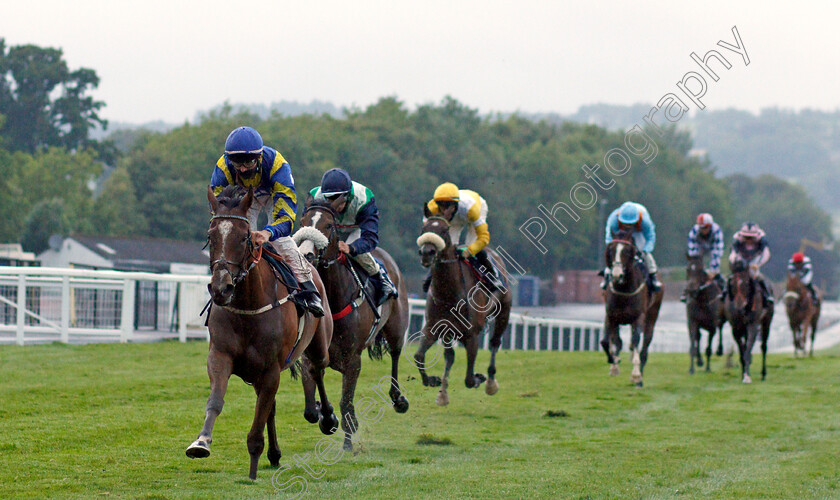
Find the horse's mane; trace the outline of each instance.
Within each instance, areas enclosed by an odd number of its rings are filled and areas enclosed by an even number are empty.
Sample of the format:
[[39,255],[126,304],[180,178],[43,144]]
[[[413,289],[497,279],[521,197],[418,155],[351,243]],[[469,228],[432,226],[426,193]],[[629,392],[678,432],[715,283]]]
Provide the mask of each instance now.
[[326,199],[317,199],[313,198],[306,206],[307,209],[312,206],[321,207],[329,208],[332,212],[332,206],[330,201]]
[[227,185],[222,191],[217,198],[220,205],[229,208],[234,208],[240,205],[244,197],[248,191],[244,187],[237,185]]
[[620,230],[613,232],[613,239],[622,240],[628,241],[635,245],[635,242],[633,238],[633,229],[620,229]]

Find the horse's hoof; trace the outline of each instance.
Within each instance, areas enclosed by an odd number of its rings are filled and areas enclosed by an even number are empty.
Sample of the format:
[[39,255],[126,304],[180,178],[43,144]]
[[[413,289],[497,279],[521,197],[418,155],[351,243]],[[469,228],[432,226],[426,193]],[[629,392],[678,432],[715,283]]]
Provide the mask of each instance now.
[[742,381],[744,384],[748,384],[752,383],[752,380],[750,376],[748,375],[744,375]]
[[643,382],[644,381],[640,380],[636,382],[635,383],[635,387],[640,388],[644,387],[643,386]]
[[475,373],[473,377],[472,384],[473,385],[467,385],[468,388],[476,388],[486,381],[486,376],[482,374],[478,373]]
[[280,464],[280,459],[282,455],[281,451],[279,449],[275,451],[270,448],[267,453],[267,457],[270,463],[274,467],[278,467]]
[[346,452],[351,452],[352,454],[353,448],[352,441],[347,439],[346,438],[343,444],[343,450]]
[[610,368],[609,372],[610,376],[618,376],[620,372],[619,368],[617,364],[614,364],[610,366]]
[[489,379],[486,384],[485,389],[486,394],[490,395],[494,395],[498,392],[499,386],[498,382],[494,379]]
[[635,375],[631,376],[631,382],[635,384],[637,386],[642,386],[640,385],[642,382],[642,377],[639,375]]
[[404,396],[400,396],[397,400],[393,402],[394,409],[398,413],[406,413],[409,408],[409,402]]
[[209,444],[205,441],[201,439],[196,439],[186,450],[186,455],[190,458],[205,458],[210,455],[210,451]]
[[702,358],[698,358],[696,363],[698,367],[703,367],[704,363],[702,360]]
[[304,417],[306,421],[313,424],[319,422],[319,411],[316,409],[306,409],[304,412]]
[[695,371],[694,367],[692,367],[694,366],[690,367],[689,372],[690,375],[694,375]]
[[430,387],[439,387],[441,384],[441,378],[437,376],[428,376],[427,379],[426,383],[423,384]]
[[332,408],[329,408],[329,414],[322,414],[322,417],[319,421],[319,427],[322,433],[326,435],[331,435],[335,433],[338,429],[339,423],[338,419],[335,414],[332,410]]
[[449,400],[448,393],[444,390],[440,391],[436,399],[436,404],[439,406],[446,406],[449,404]]

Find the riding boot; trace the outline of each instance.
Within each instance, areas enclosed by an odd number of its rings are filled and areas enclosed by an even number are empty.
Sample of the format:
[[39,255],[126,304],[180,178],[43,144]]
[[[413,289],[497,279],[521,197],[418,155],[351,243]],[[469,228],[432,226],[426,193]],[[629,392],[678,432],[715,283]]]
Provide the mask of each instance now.
[[504,285],[499,278],[496,273],[495,267],[489,259],[489,256],[486,251],[482,250],[475,255],[475,259],[484,270],[482,272],[489,283],[490,291],[495,291],[504,289]]
[[681,295],[679,299],[681,303],[682,301],[684,304],[687,300],[687,295],[686,290],[684,290]]
[[598,276],[602,276],[603,278],[599,285],[602,290],[606,290],[607,286],[608,278],[608,273],[607,275],[606,269],[601,269],[597,274]]
[[770,307],[770,308],[774,307],[774,298],[767,285],[763,279],[760,278],[758,279],[760,286],[762,292],[763,304],[765,308]]
[[815,306],[819,306],[820,302],[815,289],[813,288],[813,284],[809,283],[810,284],[805,285],[806,287],[809,291],[811,295],[812,301]]
[[432,279],[432,273],[430,269],[429,271],[425,277],[422,284],[422,289],[424,293],[428,293]]
[[319,318],[324,316],[324,312],[320,295],[315,286],[313,281],[301,282],[301,289],[293,292],[290,297],[293,302],[302,308],[312,313],[314,316]]
[[662,287],[662,283],[657,279],[657,273],[650,273],[648,282],[651,288],[651,291],[655,293],[661,291]]
[[379,274],[371,275],[371,279],[376,286],[376,297],[373,299],[377,306],[381,305],[391,298],[398,298],[399,295],[397,290],[387,273],[385,271],[381,266]]

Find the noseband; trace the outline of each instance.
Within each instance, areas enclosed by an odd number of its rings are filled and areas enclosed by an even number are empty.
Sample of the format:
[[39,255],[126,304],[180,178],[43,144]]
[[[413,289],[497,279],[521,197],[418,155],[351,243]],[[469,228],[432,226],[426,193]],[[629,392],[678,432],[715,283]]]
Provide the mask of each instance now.
[[[442,222],[445,226],[445,233],[448,233],[451,226],[450,222],[444,217],[440,215],[434,215],[426,218],[427,221],[438,221]],[[453,259],[444,259],[440,258],[442,252],[436,252],[433,262],[433,264],[440,263],[450,263],[459,261],[459,257],[458,255]],[[424,234],[427,233],[438,234],[431,231],[427,231],[423,230]]]
[[[328,242],[332,242],[337,236],[336,222],[338,219],[338,215],[330,206],[313,204],[306,208],[301,216],[305,216],[308,212],[316,210],[324,212],[332,216],[333,222],[329,230],[329,234],[327,237]],[[315,256],[313,264],[316,268],[321,264],[321,260],[326,252],[329,245],[321,249],[315,248]],[[338,262],[343,254],[339,251],[339,255],[333,259],[325,261],[321,267],[327,268]],[[310,228],[315,226],[306,226]]]
[[[254,246],[251,238],[250,225],[250,220],[246,217],[234,215],[215,215],[211,218],[211,222],[216,219],[233,219],[245,221],[248,225],[248,233],[246,246],[248,251],[242,262],[237,263],[224,259],[218,259],[210,262],[210,268],[212,274],[217,264],[224,264],[227,266],[235,266],[239,268],[239,271],[235,277],[227,267],[225,269],[231,276],[234,287],[242,281],[261,259],[262,247],[258,248],[255,255]],[[250,258],[255,259],[246,267],[246,261]]]

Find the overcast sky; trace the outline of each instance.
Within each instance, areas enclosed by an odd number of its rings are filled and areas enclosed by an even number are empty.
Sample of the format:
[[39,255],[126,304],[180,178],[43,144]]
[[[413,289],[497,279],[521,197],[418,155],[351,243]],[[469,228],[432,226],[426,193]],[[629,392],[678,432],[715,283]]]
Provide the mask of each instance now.
[[[223,102],[268,104],[275,101],[330,101],[339,106],[365,106],[386,95],[395,95],[409,105],[438,102],[447,94],[483,112],[510,111],[572,113],[582,104],[655,102],[668,92],[678,92],[677,83],[688,71],[700,71],[689,55],[716,49],[733,65],[728,71],[717,65],[719,81],[710,80],[703,101],[709,110],[733,107],[755,111],[770,106],[835,110],[840,106],[840,35],[836,26],[840,13],[837,1],[818,6],[797,2],[703,2],[601,2],[513,1],[299,1],[59,0],[0,0],[0,34],[8,45],[30,44],[61,48],[71,68],[93,68],[102,80],[93,96],[105,102],[104,118],[137,123],[156,120],[180,123]],[[750,62],[746,67],[740,55],[715,45],[721,40],[734,45],[732,27],[736,25]]]

